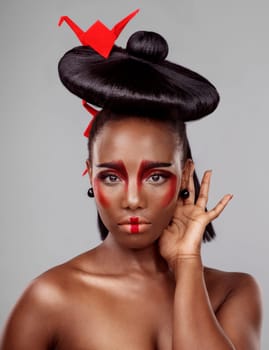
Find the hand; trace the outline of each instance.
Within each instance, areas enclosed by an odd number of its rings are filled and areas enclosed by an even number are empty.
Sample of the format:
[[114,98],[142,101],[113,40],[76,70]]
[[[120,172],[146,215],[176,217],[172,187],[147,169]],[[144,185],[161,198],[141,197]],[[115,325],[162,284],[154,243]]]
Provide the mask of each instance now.
[[169,225],[163,232],[159,240],[159,245],[160,253],[172,269],[177,259],[195,256],[200,256],[201,246],[203,235],[207,225],[213,220],[219,216],[233,196],[228,194],[223,197],[214,208],[207,212],[206,209],[210,184],[210,180],[212,171],[206,171],[203,176],[197,201],[194,204],[195,193],[193,177],[194,169],[194,165],[192,161],[188,160],[184,168],[182,176],[181,189],[185,188],[189,190],[190,196],[186,199],[179,198],[173,217]]

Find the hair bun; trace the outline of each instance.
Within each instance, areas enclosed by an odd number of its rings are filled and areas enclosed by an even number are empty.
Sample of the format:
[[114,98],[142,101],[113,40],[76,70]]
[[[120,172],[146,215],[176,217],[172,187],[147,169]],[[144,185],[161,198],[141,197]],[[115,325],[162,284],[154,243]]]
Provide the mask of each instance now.
[[168,45],[165,39],[159,34],[154,32],[148,31],[138,31],[132,34],[127,43],[126,49],[129,54],[134,56],[140,58],[153,62],[159,62],[165,60],[168,54]]

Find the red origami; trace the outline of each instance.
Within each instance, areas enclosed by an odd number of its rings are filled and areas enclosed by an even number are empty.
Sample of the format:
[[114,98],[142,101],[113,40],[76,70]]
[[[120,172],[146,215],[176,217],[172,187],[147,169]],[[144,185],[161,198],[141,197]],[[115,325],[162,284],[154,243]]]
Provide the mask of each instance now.
[[[102,22],[98,20],[85,32],[67,16],[62,16],[59,20],[58,24],[60,27],[64,20],[70,27],[84,46],[89,46],[95,50],[98,53],[105,58],[109,58],[108,57],[111,51],[116,40],[129,21],[139,12],[139,8],[131,13],[126,17],[116,24],[111,30],[105,26]],[[82,103],[85,108],[93,117],[84,132],[84,136],[88,138],[95,117],[99,112],[91,106],[83,99]],[[82,174],[84,176],[87,172],[87,167]]]
[[127,24],[139,11],[139,9],[137,9],[119,22],[114,26],[111,30],[105,26],[102,22],[98,20],[85,32],[78,26],[67,16],[62,16],[59,21],[58,25],[61,26],[64,20],[70,27],[77,36],[80,41],[82,45],[89,46],[92,48],[102,56],[106,58],[108,57],[116,40],[124,28]]

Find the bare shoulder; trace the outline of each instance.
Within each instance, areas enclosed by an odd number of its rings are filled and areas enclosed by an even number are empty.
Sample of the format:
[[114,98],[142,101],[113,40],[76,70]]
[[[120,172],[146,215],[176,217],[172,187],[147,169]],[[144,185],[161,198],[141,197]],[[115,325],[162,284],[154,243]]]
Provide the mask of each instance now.
[[262,309],[261,292],[260,287],[255,278],[251,275],[247,273],[237,272],[228,272],[209,268],[205,268],[205,278],[211,300],[216,303],[214,309],[216,316],[221,325],[234,344],[237,344],[238,348],[249,349],[259,349],[259,344],[261,331],[262,315]]
[[6,323],[0,342],[0,349],[6,350],[35,348],[42,349],[46,349],[51,347],[57,336],[57,332],[68,312],[72,304],[71,299],[79,294],[77,289],[83,273],[78,262],[81,259],[78,257],[60,265],[56,266],[45,272],[33,280],[25,290],[14,307]]
[[260,288],[258,283],[254,277],[250,274],[243,272],[231,272],[205,267],[204,272],[205,270],[205,278],[206,282],[210,289],[220,289],[226,292],[226,296],[244,292],[245,293],[250,293],[254,296],[255,295],[260,296]]
[[54,267],[43,273],[31,281],[18,300],[13,309],[10,316],[10,319],[15,318],[21,318],[25,314],[32,315],[32,317],[35,313],[38,318],[42,315],[48,317],[50,316],[50,312],[55,314],[65,304],[69,289],[77,274],[70,261]]
[[[94,250],[82,254],[50,269],[40,275],[33,280],[25,291],[22,297],[25,298],[29,298],[33,301],[42,305],[55,307],[56,306],[60,306],[66,302],[68,297],[73,293],[75,288],[79,287],[79,282],[82,283],[84,275],[90,276],[91,257]],[[94,264],[92,270],[94,271]],[[87,261],[87,263],[83,262]]]

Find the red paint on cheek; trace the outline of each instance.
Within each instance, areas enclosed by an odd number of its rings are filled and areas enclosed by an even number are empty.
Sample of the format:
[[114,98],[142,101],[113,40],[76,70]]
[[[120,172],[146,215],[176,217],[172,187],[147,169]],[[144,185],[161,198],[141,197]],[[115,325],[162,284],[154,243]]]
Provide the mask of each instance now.
[[177,178],[175,175],[171,175],[171,176],[168,181],[169,181],[169,186],[166,193],[163,198],[162,202],[162,206],[165,207],[170,204],[170,203],[174,197],[176,192]]
[[110,206],[110,202],[109,201],[105,195],[101,187],[101,186],[100,182],[98,178],[95,178],[94,181],[94,192],[95,196],[97,199],[101,204],[101,205],[105,207],[109,207]]
[[130,218],[131,228],[131,233],[138,233],[139,231],[138,217],[132,217]]

